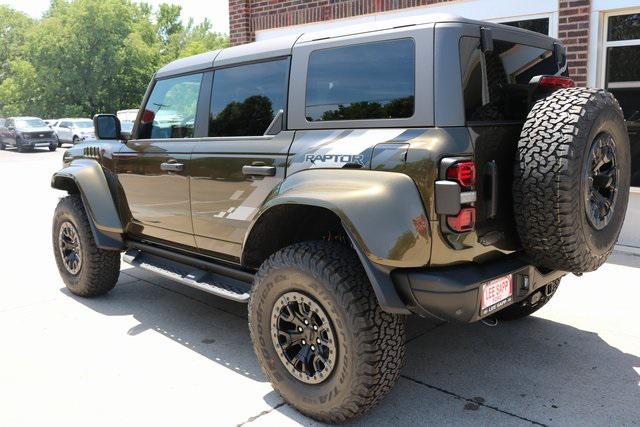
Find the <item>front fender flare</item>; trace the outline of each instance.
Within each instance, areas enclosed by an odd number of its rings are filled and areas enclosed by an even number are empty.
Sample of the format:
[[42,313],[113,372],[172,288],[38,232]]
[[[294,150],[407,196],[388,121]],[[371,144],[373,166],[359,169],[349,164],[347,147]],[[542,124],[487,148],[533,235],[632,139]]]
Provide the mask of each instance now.
[[117,208],[108,184],[107,179],[101,165],[97,161],[86,159],[78,159],[73,161],[66,167],[55,173],[52,177],[51,184],[53,188],[70,192],[77,190],[81,197],[86,211],[88,215],[97,246],[104,249],[120,250],[125,248],[122,236],[124,231]]

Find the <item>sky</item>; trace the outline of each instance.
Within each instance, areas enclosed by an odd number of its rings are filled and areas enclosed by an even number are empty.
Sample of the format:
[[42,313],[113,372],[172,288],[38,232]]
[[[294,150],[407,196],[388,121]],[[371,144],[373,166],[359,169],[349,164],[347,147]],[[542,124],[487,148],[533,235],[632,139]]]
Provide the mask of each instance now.
[[[201,22],[204,18],[208,18],[212,23],[214,31],[229,34],[228,0],[145,0],[143,1],[157,8],[158,4],[165,3],[176,4],[182,6],[182,16],[185,21],[189,18],[193,18],[195,23]],[[22,11],[35,18],[39,18],[49,7],[50,0],[0,0],[0,4],[8,5],[18,10]]]

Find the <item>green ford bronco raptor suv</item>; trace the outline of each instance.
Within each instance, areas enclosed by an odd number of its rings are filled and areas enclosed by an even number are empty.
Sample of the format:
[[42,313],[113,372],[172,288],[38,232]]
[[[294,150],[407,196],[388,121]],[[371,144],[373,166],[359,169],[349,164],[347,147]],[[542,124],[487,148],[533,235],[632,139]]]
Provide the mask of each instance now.
[[627,207],[630,176],[630,147],[622,112],[615,98],[604,90],[577,88],[568,76],[565,47],[557,40],[529,31],[445,15],[431,15],[420,21],[393,21],[292,36],[228,48],[178,60],[160,69],[151,81],[132,131],[123,132],[115,115],[97,115],[94,119],[97,141],[82,143],[66,152],[63,168],[52,177],[52,187],[69,192],[56,207],[53,224],[53,247],[60,274],[72,294],[92,298],[112,290],[118,279],[121,260],[221,297],[248,303],[248,322],[255,353],[267,379],[289,404],[316,420],[335,422],[351,419],[373,407],[398,381],[405,353],[405,317],[412,314],[459,322],[510,320],[530,315],[551,300],[563,275],[595,270],[607,260],[619,234]]

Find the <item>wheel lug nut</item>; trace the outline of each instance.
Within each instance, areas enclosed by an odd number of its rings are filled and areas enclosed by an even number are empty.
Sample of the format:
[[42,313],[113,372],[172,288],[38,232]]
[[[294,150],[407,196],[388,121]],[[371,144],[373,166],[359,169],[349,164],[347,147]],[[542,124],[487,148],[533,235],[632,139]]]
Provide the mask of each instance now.
[[319,345],[321,341],[320,338],[317,338],[316,341]]
[[305,325],[309,325],[309,321],[306,319],[305,318],[304,323]]
[[302,345],[306,345],[306,340],[302,339],[304,340],[301,341]]
[[298,332],[302,332],[303,330],[303,328],[302,327],[298,327]]
[[317,331],[318,329],[317,325],[314,325],[313,328],[314,331]]
[[311,345],[311,350],[314,351],[315,351],[315,346],[313,345]]

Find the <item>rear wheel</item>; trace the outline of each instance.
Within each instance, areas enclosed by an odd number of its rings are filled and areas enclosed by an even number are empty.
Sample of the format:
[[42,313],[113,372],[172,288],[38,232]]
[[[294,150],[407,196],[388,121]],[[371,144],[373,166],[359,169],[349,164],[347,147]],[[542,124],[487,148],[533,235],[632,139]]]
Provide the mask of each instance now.
[[5,144],[4,143],[0,141],[0,151],[5,150],[6,148]]
[[72,144],[75,145],[79,143],[80,141],[80,139],[76,136],[74,136],[72,140]]
[[100,249],[96,245],[82,201],[79,195],[70,195],[60,200],[55,211],[53,225],[53,248],[59,272],[66,286],[73,294],[84,297],[93,297],[107,293],[116,285],[119,276],[120,266],[120,252]]
[[630,179],[630,151],[628,135],[622,112],[614,96],[604,90],[577,88],[558,91],[535,104],[523,128],[517,151],[514,178],[514,208],[518,232],[523,246],[533,263],[546,268],[580,273],[594,270],[604,263],[612,251],[621,229],[627,207]]
[[354,418],[371,408],[391,389],[398,379],[404,356],[404,317],[381,311],[365,273],[356,255],[350,248],[336,243],[322,242],[308,242],[293,245],[277,252],[264,263],[257,274],[249,306],[249,326],[254,347],[260,366],[273,386],[289,404],[304,414],[324,422],[339,422]]

